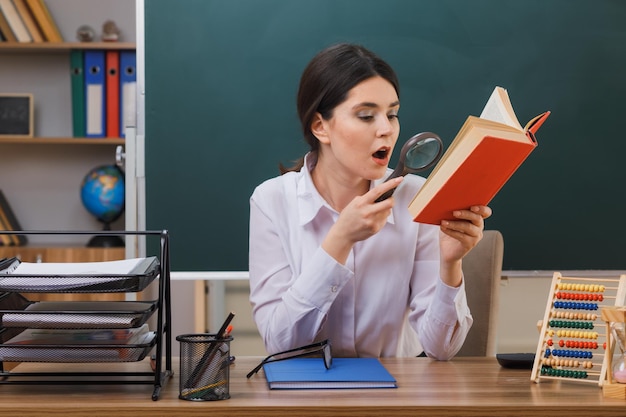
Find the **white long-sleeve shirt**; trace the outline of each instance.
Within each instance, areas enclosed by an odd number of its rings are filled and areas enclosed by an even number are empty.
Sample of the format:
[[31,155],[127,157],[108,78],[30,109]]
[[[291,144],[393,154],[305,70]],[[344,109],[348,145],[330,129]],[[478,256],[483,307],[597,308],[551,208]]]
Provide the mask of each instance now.
[[308,154],[301,172],[291,172],[267,181],[257,187],[250,199],[250,227],[249,270],[253,315],[268,352],[274,353],[328,338],[331,342],[333,355],[340,357],[383,357],[396,356],[407,311],[410,324],[417,334],[422,348],[431,357],[443,360],[450,359],[461,347],[472,324],[472,318],[468,307],[463,282],[459,288],[448,287],[439,278],[439,227],[413,222],[407,208],[411,198],[424,182],[422,177],[408,175],[394,193],[395,205],[386,225],[375,235],[355,244],[345,265],[339,263],[321,248],[321,244],[339,214],[327,204],[315,188],[310,174],[312,159]]

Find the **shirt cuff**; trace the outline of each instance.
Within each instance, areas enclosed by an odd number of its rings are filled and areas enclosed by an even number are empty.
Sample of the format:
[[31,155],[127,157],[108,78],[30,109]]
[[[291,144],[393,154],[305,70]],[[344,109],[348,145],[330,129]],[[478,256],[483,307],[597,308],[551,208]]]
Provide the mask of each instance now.
[[353,277],[353,272],[343,265],[339,263],[322,249],[318,248],[306,268],[302,272],[300,276],[291,288],[291,290],[296,298],[307,302],[322,311],[328,311],[332,303],[345,284]]
[[467,300],[465,290],[465,283],[464,279],[459,287],[452,287],[447,285],[439,279],[435,291],[434,300],[438,300],[430,307],[434,307],[431,311],[433,317],[447,325],[454,325],[457,321],[461,322],[468,313],[469,308],[467,304]]

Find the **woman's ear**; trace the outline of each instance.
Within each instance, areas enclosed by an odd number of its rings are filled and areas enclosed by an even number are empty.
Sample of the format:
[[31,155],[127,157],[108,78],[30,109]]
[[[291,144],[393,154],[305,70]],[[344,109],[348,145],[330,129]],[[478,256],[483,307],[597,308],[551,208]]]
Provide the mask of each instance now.
[[316,113],[313,120],[311,124],[311,131],[316,138],[322,143],[325,144],[329,143],[328,133],[326,129],[326,123],[320,113]]

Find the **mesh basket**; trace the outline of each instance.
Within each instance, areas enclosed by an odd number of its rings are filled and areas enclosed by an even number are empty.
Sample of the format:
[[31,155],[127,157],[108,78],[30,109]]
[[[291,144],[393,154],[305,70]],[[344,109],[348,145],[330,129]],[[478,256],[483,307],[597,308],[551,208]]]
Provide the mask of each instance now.
[[201,401],[221,400],[230,398],[229,392],[230,344],[233,337],[219,338],[214,334],[188,334],[175,337],[180,343],[180,388],[179,398],[184,400]]
[[0,310],[0,324],[6,328],[19,327],[23,328],[54,329],[76,329],[87,328],[91,329],[114,328],[130,328],[141,327],[155,311],[157,306],[157,301],[120,301],[116,302],[98,301],[83,302],[79,301],[61,302],[50,301],[32,302],[25,301],[18,309],[10,310]]
[[156,332],[147,332],[131,344],[100,344],[96,343],[74,344],[14,344],[3,342],[0,346],[0,361],[15,362],[59,362],[72,363],[95,362],[132,362],[142,360],[149,352],[156,343]]

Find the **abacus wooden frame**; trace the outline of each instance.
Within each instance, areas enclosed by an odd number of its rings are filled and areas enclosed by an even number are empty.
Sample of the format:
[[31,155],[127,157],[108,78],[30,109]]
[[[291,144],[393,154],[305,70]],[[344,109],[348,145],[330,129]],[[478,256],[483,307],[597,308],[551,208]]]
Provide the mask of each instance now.
[[[585,383],[596,383],[601,387],[606,381],[606,377],[608,357],[608,345],[605,353],[600,355],[604,355],[600,372],[598,373],[594,371],[593,375],[598,377],[591,379],[570,377],[566,376],[553,376],[541,374],[542,363],[546,349],[548,328],[556,291],[562,281],[568,281],[585,284],[596,285],[602,285],[615,292],[615,296],[605,296],[602,302],[607,306],[609,300],[613,300],[613,306],[622,306],[626,293],[626,275],[622,275],[618,277],[612,278],[574,277],[571,276],[565,277],[559,272],[554,272],[543,319],[541,322],[540,334],[531,375],[531,380],[538,383],[543,379],[562,380]],[[596,319],[601,321],[599,313]],[[603,338],[606,342],[606,331]],[[604,323],[596,325],[604,326]],[[600,340],[598,344],[603,346]]]

